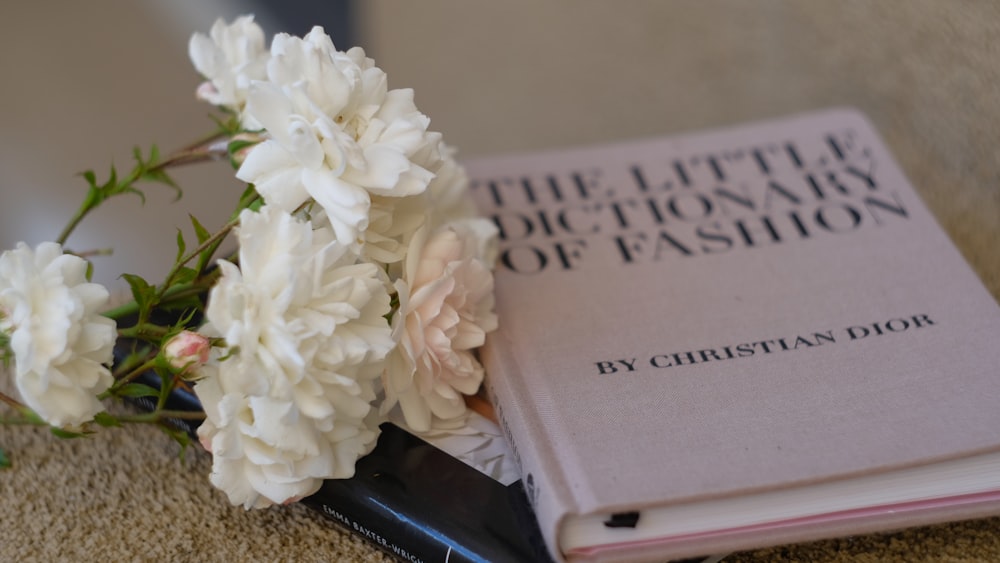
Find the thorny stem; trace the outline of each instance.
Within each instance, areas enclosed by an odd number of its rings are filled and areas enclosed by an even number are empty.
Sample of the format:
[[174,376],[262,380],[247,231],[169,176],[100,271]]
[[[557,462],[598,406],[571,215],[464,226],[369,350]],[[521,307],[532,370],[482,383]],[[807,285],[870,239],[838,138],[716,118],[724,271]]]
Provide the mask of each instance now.
[[[112,390],[115,390],[123,386],[142,374],[152,369],[155,365],[155,355],[141,364],[131,369],[123,375],[115,377],[116,381]],[[103,394],[100,398],[105,398],[105,396],[110,395],[111,389]]]
[[109,256],[113,254],[113,250],[110,248],[105,248],[103,249],[93,249],[85,251],[81,251],[73,252],[65,251],[69,254],[77,256],[81,258],[88,258],[96,256]]
[[0,426],[28,425],[37,426],[48,426],[44,421],[25,418],[16,418],[0,417]]
[[128,415],[119,415],[115,417],[118,421],[125,423],[158,423],[165,419],[174,418],[184,420],[202,420],[206,417],[205,413],[198,411],[168,410],[158,410],[153,412],[140,414]]
[[[169,410],[160,410],[149,413],[126,415],[112,415],[115,420],[122,423],[134,423],[159,424],[168,419],[195,420],[203,420],[206,416],[203,412],[195,411]],[[50,426],[45,421],[38,419],[11,417],[0,417],[0,426],[17,425]]]
[[139,338],[146,337],[163,338],[169,333],[170,329],[162,326],[148,323],[118,330],[119,337],[129,338]]
[[201,253],[227,236],[231,230],[239,224],[238,216],[228,222],[217,232],[203,242],[195,249],[176,263],[171,269],[165,279],[164,285],[158,294],[156,301],[158,302],[165,297],[169,289],[173,288],[170,284],[183,266],[192,260],[198,257]]
[[83,219],[87,215],[89,211],[93,209],[92,207],[81,206],[76,212],[75,214],[67,224],[55,241],[62,246],[76,227]]
[[[168,168],[182,165],[215,160],[228,154],[224,146],[221,150],[213,145],[224,134],[217,132],[203,140],[176,152],[167,159],[149,168],[146,173],[163,171]],[[94,210],[98,206],[84,204],[76,212],[55,241],[61,245],[65,244],[70,235],[90,211]],[[124,183],[130,184],[136,182],[139,178],[137,171],[133,171]]]
[[0,402],[6,403],[11,406],[19,410],[25,407],[18,401],[12,397],[0,392]]
[[[168,304],[176,300],[180,300],[188,297],[201,295],[214,279],[216,275],[210,275],[205,277],[196,283],[188,283],[175,285],[166,290],[159,299],[159,305]],[[101,314],[107,317],[114,319],[118,319],[138,313],[138,303],[133,300],[117,307],[108,310]]]

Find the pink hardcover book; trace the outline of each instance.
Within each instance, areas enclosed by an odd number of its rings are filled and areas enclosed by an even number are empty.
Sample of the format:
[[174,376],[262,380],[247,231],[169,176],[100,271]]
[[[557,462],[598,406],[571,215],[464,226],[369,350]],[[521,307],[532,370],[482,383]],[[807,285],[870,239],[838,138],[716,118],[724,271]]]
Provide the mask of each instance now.
[[553,557],[571,560],[662,560],[997,514],[1000,508],[1000,310],[916,194],[867,120],[855,110],[835,109],[728,129],[585,148],[468,161],[478,204],[502,231],[496,287],[500,329],[489,336],[483,357],[488,369],[487,383]]

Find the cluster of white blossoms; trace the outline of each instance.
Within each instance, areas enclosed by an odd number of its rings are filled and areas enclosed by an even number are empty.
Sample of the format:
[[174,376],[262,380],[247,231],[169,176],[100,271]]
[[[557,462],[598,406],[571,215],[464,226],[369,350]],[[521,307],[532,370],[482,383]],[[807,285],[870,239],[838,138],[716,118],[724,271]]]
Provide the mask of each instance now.
[[113,379],[108,368],[117,336],[115,322],[99,314],[109,303],[109,292],[101,285],[88,282],[86,276],[88,265],[82,258],[64,253],[60,244],[46,242],[33,249],[22,243],[0,255],[0,335],[7,342],[14,359],[13,373],[16,387],[28,407],[54,427],[75,428],[91,420],[104,409],[97,397],[111,386]]
[[[248,508],[295,501],[316,491],[324,479],[352,477],[357,459],[374,447],[380,422],[400,415],[417,432],[457,423],[467,413],[463,395],[476,393],[485,374],[474,353],[497,323],[493,310],[493,268],[497,231],[491,222],[475,217],[465,172],[416,106],[410,90],[388,90],[386,76],[359,47],[341,53],[318,26],[303,38],[278,34],[267,49],[262,30],[246,15],[229,24],[218,20],[208,35],[196,34],[189,43],[189,56],[206,81],[197,88],[197,96],[234,116],[240,125],[227,132],[240,144],[237,177],[254,187],[259,201],[240,199],[237,261],[220,260],[214,273],[186,272],[213,280],[200,329],[150,326],[141,300],[173,295],[172,276],[160,288],[129,278],[139,312],[136,326],[119,328],[109,316],[128,318],[123,308],[108,312],[109,291],[87,279],[88,263],[55,243],[43,243],[33,249],[23,244],[0,255],[0,360],[9,363],[23,404],[0,393],[3,402],[31,409],[42,421],[65,430],[84,430],[103,410],[101,397],[149,395],[151,387],[130,382],[153,366],[164,384],[190,379],[207,416],[197,435],[214,460],[210,480],[234,502]],[[132,344],[121,375],[109,369],[118,334],[154,344],[140,354]],[[101,190],[89,172],[92,199],[109,195]],[[183,238],[175,272],[183,271]],[[135,355],[149,354],[138,365],[128,365]]]
[[202,369],[195,390],[208,415],[198,434],[214,457],[212,482],[227,493],[231,502],[250,508],[292,501],[317,491],[323,479],[352,476],[356,459],[373,448],[379,424],[396,404],[413,430],[429,430],[437,420],[461,418],[467,410],[461,395],[476,393],[484,374],[473,352],[495,326],[492,271],[496,233],[492,223],[474,217],[465,174],[437,133],[428,131],[429,119],[415,108],[411,90],[388,90],[386,75],[358,47],[341,53],[318,26],[303,38],[278,34],[266,51],[260,30],[247,16],[228,25],[217,21],[209,36],[195,35],[189,44],[192,60],[208,81],[197,90],[200,97],[237,115],[245,130],[258,133],[262,140],[247,152],[236,176],[254,186],[265,203],[259,211],[242,211],[239,232],[239,266],[220,261],[222,276],[209,295],[204,334],[221,338],[225,344]]

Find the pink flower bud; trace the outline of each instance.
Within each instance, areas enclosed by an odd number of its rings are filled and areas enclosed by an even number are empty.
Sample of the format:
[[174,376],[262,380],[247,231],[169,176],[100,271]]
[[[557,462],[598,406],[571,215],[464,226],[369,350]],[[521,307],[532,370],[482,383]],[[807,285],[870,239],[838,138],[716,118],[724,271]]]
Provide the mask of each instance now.
[[172,337],[163,347],[163,355],[172,368],[184,374],[188,373],[205,364],[208,360],[211,347],[209,339],[198,333],[185,330]]
[[218,90],[211,81],[205,81],[198,86],[196,90],[196,97],[197,99],[210,102],[218,98],[219,94]]

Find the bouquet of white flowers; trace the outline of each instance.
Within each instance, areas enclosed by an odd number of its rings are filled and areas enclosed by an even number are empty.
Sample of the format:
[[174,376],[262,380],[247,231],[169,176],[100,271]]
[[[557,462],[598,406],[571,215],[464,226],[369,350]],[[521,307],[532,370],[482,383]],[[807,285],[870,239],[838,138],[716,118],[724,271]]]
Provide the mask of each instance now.
[[[231,502],[248,508],[295,501],[316,491],[324,479],[352,477],[356,460],[374,446],[380,423],[397,408],[413,430],[422,431],[466,414],[465,396],[478,391],[484,372],[474,353],[495,326],[492,273],[497,229],[476,215],[467,193],[467,177],[438,133],[428,130],[429,120],[414,106],[412,90],[388,90],[386,76],[360,48],[339,52],[320,27],[301,38],[278,34],[267,50],[263,32],[248,15],[227,24],[218,20],[208,36],[196,33],[190,40],[190,58],[205,79],[196,95],[220,109],[217,132],[163,160],[155,148],[147,155],[136,149],[134,170],[99,182],[93,171],[82,174],[90,186],[79,210],[56,240],[32,247],[22,243],[0,255],[0,354],[20,396],[0,396],[13,411],[2,423],[50,425],[54,433],[68,438],[131,422],[158,424],[183,444],[187,436],[167,423],[168,418],[205,418],[198,431],[201,444],[214,455],[211,482],[227,494]],[[89,280],[91,251],[69,251],[65,246],[76,225],[105,200],[124,194],[143,194],[136,185],[156,181],[176,188],[167,171],[176,165],[227,158],[248,187],[238,198],[231,220],[213,233],[192,217],[197,243],[190,248],[179,231],[174,265],[159,285],[125,273],[133,301],[110,310],[109,290]],[[191,385],[205,413],[173,412],[166,407],[171,391]],[[107,413],[106,400],[148,397],[158,406],[149,413]],[[220,258],[223,240],[233,232],[239,249]],[[138,383],[137,378],[152,371],[159,375],[159,387]],[[176,321],[159,323],[164,310]],[[111,365],[115,347],[122,357]]]

